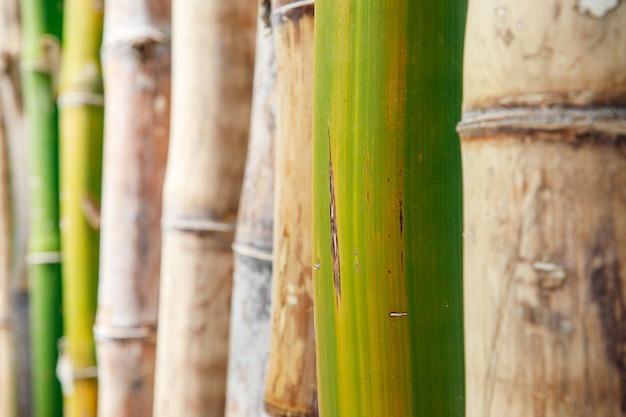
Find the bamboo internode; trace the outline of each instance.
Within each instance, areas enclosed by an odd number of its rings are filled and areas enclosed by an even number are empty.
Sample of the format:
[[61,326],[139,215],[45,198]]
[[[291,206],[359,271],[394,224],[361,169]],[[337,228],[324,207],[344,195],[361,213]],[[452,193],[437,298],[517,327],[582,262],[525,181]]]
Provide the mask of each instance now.
[[615,2],[589,1],[534,1],[526,2],[478,0],[470,3],[465,58],[463,119],[459,126],[463,142],[465,217],[465,284],[467,417],[549,415],[586,416],[626,416],[626,364],[623,353],[624,335],[626,240],[626,126],[624,122],[626,101],[626,50],[617,46],[626,44],[626,5]]
[[441,416],[464,416],[463,355],[461,172],[459,141],[454,128],[460,114],[462,41],[466,2],[461,0],[430,1],[316,0],[315,45],[315,90],[313,148],[313,270],[320,415],[367,417]]
[[271,6],[269,0],[260,0],[258,14],[253,97],[251,111],[250,140],[237,220],[237,228],[233,245],[234,259],[233,288],[232,292],[226,409],[226,417],[262,416],[264,407],[264,389],[270,342],[270,312],[273,226],[275,114],[276,110],[275,90],[276,68],[273,33],[270,23]]
[[272,25],[276,46],[277,68],[277,99],[274,228],[274,260],[272,291],[272,331],[267,379],[265,390],[265,409],[270,416],[317,416],[317,397],[313,311],[311,245],[310,231],[311,223],[311,167],[312,153],[311,142],[312,130],[314,1],[298,1],[294,2],[274,1],[272,5]]
[[241,187],[247,144],[253,74],[256,0],[178,0],[172,4],[173,21],[172,114],[170,142],[163,197],[163,220],[161,284],[159,308],[154,413],[155,417],[215,417],[224,416],[231,288],[233,266],[231,246]]
[[160,267],[161,235],[160,227],[162,192],[169,136],[171,49],[170,51],[170,0],[149,0],[132,2],[111,0],[106,3],[102,53],[106,112],[105,119],[105,142],[103,176],[101,262],[96,323],[94,329],[97,345],[99,373],[99,417],[152,416]]

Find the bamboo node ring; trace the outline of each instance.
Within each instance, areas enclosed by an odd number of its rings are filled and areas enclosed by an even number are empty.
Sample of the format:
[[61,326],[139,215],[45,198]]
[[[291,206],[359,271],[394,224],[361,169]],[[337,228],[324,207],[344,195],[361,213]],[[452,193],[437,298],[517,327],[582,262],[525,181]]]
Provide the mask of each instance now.
[[36,252],[27,254],[26,259],[26,263],[29,265],[37,265],[56,264],[61,263],[62,259],[62,254],[58,251],[51,251],[47,252]]
[[161,226],[165,229],[170,229],[182,231],[203,232],[233,232],[236,226],[235,222],[223,222],[206,219],[161,219]]
[[59,95],[57,101],[58,107],[77,106],[88,105],[96,107],[104,107],[104,96],[101,94],[90,93],[84,92],[68,92]]
[[273,261],[273,252],[264,250],[258,249],[249,245],[245,245],[234,243],[231,246],[234,252],[240,255],[242,255],[253,259],[271,262]]
[[134,340],[141,340],[156,341],[156,329],[150,326],[130,327],[107,326],[101,324],[97,324],[93,326],[94,337],[96,341]]

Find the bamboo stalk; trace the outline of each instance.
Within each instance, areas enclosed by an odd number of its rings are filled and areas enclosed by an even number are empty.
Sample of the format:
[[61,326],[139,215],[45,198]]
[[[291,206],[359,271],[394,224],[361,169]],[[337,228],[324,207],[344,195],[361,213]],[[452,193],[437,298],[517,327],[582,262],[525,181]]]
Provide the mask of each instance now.
[[277,63],[277,90],[278,98],[276,148],[276,166],[274,224],[275,267],[273,271],[272,298],[272,335],[265,393],[265,408],[270,416],[317,416],[317,399],[314,328],[313,319],[312,271],[310,236],[311,212],[311,155],[313,74],[313,31],[314,1],[298,2],[274,0],[272,4],[272,20],[276,45]]
[[276,73],[274,42],[270,20],[271,6],[269,0],[260,0],[258,13],[253,97],[251,109],[250,140],[237,220],[237,226],[234,245],[234,268],[231,310],[226,409],[226,417],[244,417],[261,416],[264,408],[264,389],[270,341],[270,315],[273,225],[275,111],[274,88]]
[[162,192],[169,136],[170,68],[170,0],[151,0],[128,2],[124,0],[111,0],[106,3],[104,37],[102,50],[105,94],[105,151],[104,155],[101,264],[96,325],[95,329],[99,368],[99,417],[152,416],[161,241],[160,227]]
[[95,416],[97,407],[97,388],[95,348],[92,329],[95,319],[98,270],[99,237],[103,115],[102,83],[99,56],[102,33],[103,4],[99,1],[65,0],[61,75],[58,102],[60,107],[61,175],[61,230],[63,257],[64,340],[58,371],[66,401],[65,415],[69,417]]
[[29,267],[30,321],[32,361],[32,397],[33,417],[61,416],[63,411],[61,388],[55,374],[58,353],[57,344],[62,335],[61,298],[61,269],[59,220],[58,147],[58,136],[56,102],[56,76],[58,72],[62,15],[56,1],[21,0],[21,18],[23,34],[21,67],[25,109],[27,119],[29,145],[30,231],[28,261]]
[[626,158],[625,90],[626,52],[617,46],[626,43],[626,5],[608,2],[556,1],[500,2],[495,9],[492,2],[478,0],[470,3],[465,58],[463,120],[459,127],[462,137],[466,229],[465,254],[466,302],[467,416],[526,416],[531,415],[626,416],[626,369],[623,355],[625,300],[623,267],[626,263]]
[[173,22],[172,115],[171,136],[163,196],[162,262],[155,386],[155,416],[220,416],[224,415],[232,267],[231,245],[244,167],[247,142],[253,72],[256,0],[180,0],[173,4]]
[[7,146],[7,133],[4,125],[2,104],[0,101],[0,416],[16,417],[16,379],[14,361],[14,338],[12,332],[12,286],[10,270],[11,262],[10,256],[11,228],[10,223],[9,184]]
[[2,352],[0,361],[0,413],[12,417],[18,415],[31,416],[30,364],[28,300],[28,292],[25,260],[28,229],[27,202],[26,144],[22,105],[20,74],[20,45],[21,41],[18,0],[1,0],[0,5],[0,120],[3,152],[3,186],[7,188],[1,194],[8,199],[2,219],[5,228],[2,234],[2,239],[7,239],[3,254],[10,257],[2,267],[2,287],[0,291],[4,306],[0,308],[0,323],[0,343]]
[[316,4],[316,46],[313,184],[313,249],[320,414],[326,416],[460,416],[464,411],[463,325],[461,259],[461,185],[459,145],[454,126],[460,110],[462,42],[465,2],[449,0],[443,2],[318,0]]

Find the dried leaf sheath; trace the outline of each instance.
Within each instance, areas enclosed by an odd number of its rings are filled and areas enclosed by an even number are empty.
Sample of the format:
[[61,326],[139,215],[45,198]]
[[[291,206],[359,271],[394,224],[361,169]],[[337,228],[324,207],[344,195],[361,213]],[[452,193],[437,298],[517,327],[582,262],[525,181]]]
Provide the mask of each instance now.
[[500,2],[496,11],[491,1],[470,2],[465,58],[463,118],[459,128],[462,137],[466,231],[464,257],[468,417],[548,415],[587,416],[626,416],[626,363],[622,351],[626,337],[624,329],[626,237],[626,129],[623,122],[626,117],[626,51],[615,46],[626,43],[626,7],[623,3],[564,1]]
[[313,31],[314,5],[312,1],[301,2],[275,1],[273,5],[272,22],[276,44],[277,64],[277,126],[276,141],[274,229],[274,261],[272,291],[272,336],[265,394],[266,413],[273,416],[317,416],[317,396],[311,272],[312,268],[310,239],[311,211],[311,151],[313,68]]
[[65,0],[62,60],[59,89],[61,188],[61,235],[63,266],[63,287],[64,341],[62,345],[62,356],[57,367],[66,401],[64,415],[68,417],[92,417],[96,415],[97,405],[97,375],[93,328],[96,310],[98,270],[103,120],[103,106],[102,83],[99,56],[102,35],[103,3],[99,1]]
[[[247,143],[254,60],[254,39],[257,0],[181,0],[173,3],[173,44],[172,117],[171,136],[163,196],[163,212],[162,261],[155,391],[154,416],[223,416],[224,412],[232,271],[232,239],[242,181]],[[171,381],[185,381],[179,385]]]
[[273,223],[275,111],[276,111],[275,88],[276,68],[273,33],[269,18],[271,11],[269,0],[262,0],[259,4],[257,27],[254,85],[251,113],[250,140],[237,220],[237,229],[233,246],[234,258],[233,288],[232,293],[226,412],[226,417],[262,416],[264,404],[264,389],[270,341],[270,313]]
[[99,417],[152,416],[160,268],[161,236],[160,224],[163,182],[169,137],[171,51],[169,46],[171,13],[169,0],[123,1],[109,0],[105,7],[105,21],[102,51],[106,107],[102,221],[101,261],[97,316],[95,329],[99,367]]

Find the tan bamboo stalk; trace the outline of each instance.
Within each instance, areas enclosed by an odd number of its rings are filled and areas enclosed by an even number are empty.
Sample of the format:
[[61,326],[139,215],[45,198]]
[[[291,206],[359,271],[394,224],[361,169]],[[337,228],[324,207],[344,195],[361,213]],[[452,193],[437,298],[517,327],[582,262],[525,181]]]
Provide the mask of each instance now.
[[626,279],[626,49],[617,45],[626,45],[626,4],[615,1],[539,0],[525,2],[477,0],[469,3],[465,59],[463,120],[461,125],[464,177],[465,233],[464,253],[467,416],[626,416]]
[[[25,293],[25,287],[20,285],[14,270],[16,266],[15,253],[24,248],[12,235],[12,229],[19,229],[19,223],[11,224],[16,221],[14,208],[18,206],[11,198],[11,161],[10,148],[24,142],[21,108],[19,69],[19,58],[20,52],[18,2],[13,0],[0,1],[0,416],[14,417],[18,415],[18,395],[21,394],[17,387],[18,365],[21,361],[17,362],[19,351],[15,349],[16,343],[16,330],[19,329],[14,301],[14,290],[21,288]],[[20,408],[20,412],[31,411]]]
[[2,111],[3,107],[0,102],[0,416],[16,417],[16,395],[14,358],[15,354],[13,348],[14,344],[13,335],[11,330],[12,318],[11,276],[10,272],[11,262],[10,256],[11,230],[10,220],[11,218],[9,198],[9,182],[7,148],[7,138]]
[[274,0],[272,4],[272,18],[276,47],[278,73],[277,80],[278,109],[277,115],[274,241],[275,259],[272,299],[272,335],[265,398],[266,411],[273,416],[312,416],[317,414],[317,399],[312,291],[311,212],[311,157],[313,82],[313,26],[314,6],[313,1],[296,1]]
[[238,214],[234,249],[234,266],[232,295],[226,409],[226,417],[257,417],[263,414],[264,389],[270,340],[270,315],[273,227],[275,110],[274,89],[276,75],[274,45],[270,21],[271,5],[269,0],[260,0],[257,27],[254,85],[248,154]]
[[162,263],[155,387],[155,417],[224,416],[225,400],[230,300],[233,268],[231,245],[242,181],[247,143],[253,73],[256,0],[177,0],[173,5],[172,126],[163,197]]
[[0,189],[1,206],[0,223],[3,229],[0,233],[2,261],[0,261],[0,371],[0,415],[5,415],[9,417],[27,415],[31,413],[29,328],[28,323],[28,293],[25,257],[28,232],[26,143],[21,96],[20,65],[19,61],[21,41],[18,0],[1,0],[0,5],[0,145],[2,149]]
[[101,260],[97,315],[94,331],[97,343],[99,387],[98,415],[102,417],[152,416],[161,241],[160,230],[162,190],[169,136],[170,64],[170,0],[146,0],[142,1],[110,0],[105,5],[104,36],[102,50],[105,97],[105,143],[103,169],[103,200],[101,224]]

